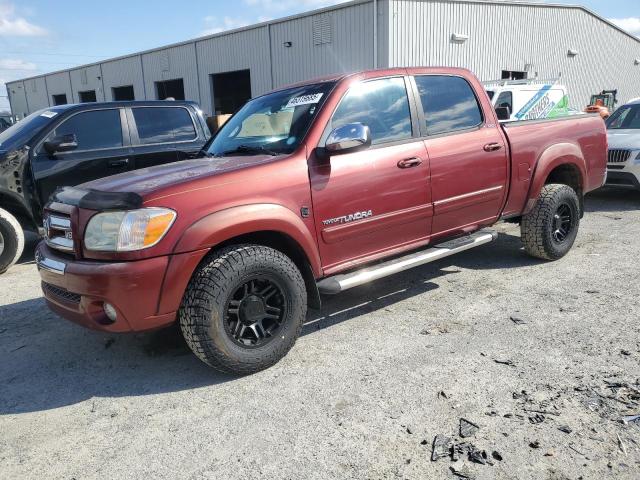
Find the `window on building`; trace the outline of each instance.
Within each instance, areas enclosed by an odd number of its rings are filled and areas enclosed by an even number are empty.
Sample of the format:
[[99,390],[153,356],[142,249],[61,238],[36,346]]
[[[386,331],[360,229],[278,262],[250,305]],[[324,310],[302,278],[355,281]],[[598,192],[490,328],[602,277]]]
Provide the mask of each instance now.
[[249,70],[244,70],[240,71],[230,72],[215,74],[211,75],[213,91],[214,107],[213,111],[217,114],[230,114],[234,113],[242,107],[251,97],[251,79]]
[[527,79],[528,73],[529,72],[517,71],[513,71],[503,70],[501,76],[502,79],[507,80],[520,80]]
[[126,86],[112,87],[112,97],[114,101],[131,101],[135,100],[134,89],[133,85],[128,85]]
[[119,109],[108,109],[83,112],[77,114],[66,120],[53,131],[47,139],[48,140],[56,136],[60,136],[70,134],[75,134],[77,139],[78,145],[77,151],[121,147],[123,143],[122,130]]
[[183,79],[175,79],[173,80],[159,81],[155,83],[156,89],[157,99],[162,100],[170,98],[177,100],[185,100],[184,88]]
[[343,98],[335,112],[331,121],[331,128],[334,129],[345,124],[356,123],[361,123],[368,126],[371,132],[372,144],[378,144],[412,138],[412,130],[410,110],[405,84],[403,78],[387,78],[384,79],[362,82],[352,86]]
[[152,144],[192,140],[196,138],[196,131],[190,114],[185,108],[177,107],[141,107],[133,109],[133,114],[137,125],[138,135],[141,144]]
[[95,90],[89,90],[91,91],[86,91],[78,92],[79,95],[79,99],[81,103],[86,103],[95,102],[97,101],[96,97],[96,93]]
[[478,126],[482,123],[482,114],[473,90],[466,80],[460,77],[440,76],[419,76],[415,78],[425,116],[427,134],[433,135],[457,131]]
[[56,95],[52,95],[53,103],[55,106],[60,105],[64,105],[68,103],[66,94],[54,94]]
[[510,115],[513,111],[513,95],[511,91],[504,91],[500,93],[500,94],[496,102],[495,107],[501,107],[508,108]]

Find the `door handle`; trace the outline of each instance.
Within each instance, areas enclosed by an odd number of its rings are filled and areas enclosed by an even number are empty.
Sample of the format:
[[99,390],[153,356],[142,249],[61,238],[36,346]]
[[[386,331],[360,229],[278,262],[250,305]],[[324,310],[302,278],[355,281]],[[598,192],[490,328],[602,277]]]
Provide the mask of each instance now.
[[483,149],[487,152],[491,152],[496,151],[501,149],[502,147],[503,146],[498,143],[491,143],[484,145]]
[[422,160],[420,158],[414,157],[398,161],[397,166],[400,168],[404,169],[418,166],[422,164]]
[[130,159],[126,158],[124,159],[112,160],[108,162],[108,166],[112,168],[123,167],[129,164],[129,160]]

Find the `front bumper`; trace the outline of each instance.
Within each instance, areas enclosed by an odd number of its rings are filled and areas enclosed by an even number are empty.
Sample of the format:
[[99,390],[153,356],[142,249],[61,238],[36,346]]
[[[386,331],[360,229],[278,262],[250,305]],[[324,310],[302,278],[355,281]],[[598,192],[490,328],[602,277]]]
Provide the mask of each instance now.
[[[42,281],[43,293],[48,306],[59,315],[69,320],[91,329],[112,332],[146,331],[164,327],[174,322],[176,317],[175,311],[158,315],[158,306],[169,258],[165,256],[130,262],[119,262],[79,261],[57,253],[41,241],[36,250],[36,261]],[[111,321],[104,312],[105,301],[114,306],[117,312],[116,321]]]

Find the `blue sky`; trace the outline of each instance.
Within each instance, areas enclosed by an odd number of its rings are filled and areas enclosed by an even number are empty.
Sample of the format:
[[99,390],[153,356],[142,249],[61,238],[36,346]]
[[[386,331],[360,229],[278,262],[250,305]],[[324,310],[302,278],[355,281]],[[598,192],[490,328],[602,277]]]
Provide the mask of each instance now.
[[[257,22],[289,15],[341,2],[334,0],[192,0],[187,2],[158,0],[152,3],[132,0],[113,0],[97,2],[81,0],[0,0],[0,111],[8,106],[4,85],[6,81],[35,75],[168,44]],[[640,11],[637,0],[554,0],[547,3],[580,3],[607,18],[612,19],[631,32],[640,35]]]

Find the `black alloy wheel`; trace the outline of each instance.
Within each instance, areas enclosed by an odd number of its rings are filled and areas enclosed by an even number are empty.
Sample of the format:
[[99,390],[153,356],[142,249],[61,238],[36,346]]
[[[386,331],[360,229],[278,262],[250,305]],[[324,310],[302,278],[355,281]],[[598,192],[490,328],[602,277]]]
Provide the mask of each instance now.
[[276,336],[286,315],[286,306],[288,302],[285,291],[276,279],[267,275],[257,275],[249,279],[245,279],[233,292],[226,306],[224,323],[225,331],[234,342],[246,348],[254,348],[263,346]]

